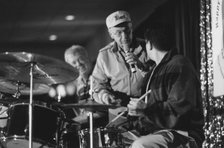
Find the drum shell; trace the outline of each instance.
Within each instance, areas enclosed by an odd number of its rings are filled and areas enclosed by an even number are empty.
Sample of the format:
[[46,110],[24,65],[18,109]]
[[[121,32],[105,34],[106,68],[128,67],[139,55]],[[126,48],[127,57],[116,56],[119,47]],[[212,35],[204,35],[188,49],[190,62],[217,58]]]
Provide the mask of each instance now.
[[[63,125],[63,120],[62,122],[63,114],[60,110],[59,110],[49,106],[46,106],[46,104],[41,102],[34,102],[33,105],[33,128],[32,130],[34,147],[40,147],[38,146],[49,147],[53,147],[57,145],[58,143],[58,139],[60,136],[60,131]],[[8,112],[9,116],[7,125],[4,131],[4,137],[5,135],[4,142],[6,147],[18,148],[17,144],[21,145],[21,147],[25,145],[29,146],[28,145],[29,131],[29,103],[25,102],[22,102],[11,105],[9,110]]]
[[80,146],[78,131],[81,129],[81,125],[78,123],[74,123],[76,122],[67,124],[65,128],[62,133],[62,148],[79,148]]
[[[112,128],[105,128],[99,127],[101,128],[95,128],[93,131],[93,147],[96,148],[102,147],[103,148],[112,148],[110,147],[117,148],[122,148],[123,146],[123,141],[121,133],[116,129]],[[89,129],[87,128],[88,129],[83,129],[79,131],[80,148],[88,148],[90,145],[90,138]]]

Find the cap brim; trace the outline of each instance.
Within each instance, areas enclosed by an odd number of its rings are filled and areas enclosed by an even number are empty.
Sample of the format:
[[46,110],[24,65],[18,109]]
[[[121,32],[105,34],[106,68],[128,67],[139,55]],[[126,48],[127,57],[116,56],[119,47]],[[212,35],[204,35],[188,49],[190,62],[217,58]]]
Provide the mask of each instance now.
[[114,27],[119,26],[117,25],[127,22],[131,22],[129,21],[124,19],[122,20],[116,21],[116,23],[108,25],[108,28]]

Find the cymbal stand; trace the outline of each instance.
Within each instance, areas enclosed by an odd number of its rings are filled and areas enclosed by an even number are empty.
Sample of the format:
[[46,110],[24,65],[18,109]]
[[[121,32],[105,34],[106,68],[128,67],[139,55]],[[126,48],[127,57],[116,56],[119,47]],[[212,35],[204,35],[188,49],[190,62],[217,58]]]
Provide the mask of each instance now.
[[33,72],[34,62],[31,62],[30,65],[30,93],[29,108],[29,148],[33,148],[32,135],[33,137],[33,122],[32,124],[33,120]]
[[[93,109],[90,109],[89,112],[89,116],[90,126],[89,124],[90,128],[90,132],[89,130],[90,134],[89,132],[90,136],[90,148],[93,148]],[[90,78],[90,93],[91,101],[94,101],[93,96],[93,80],[91,75]]]
[[60,103],[62,98],[60,92],[57,96],[57,102],[59,102]]
[[89,130],[90,134],[89,132],[90,136],[90,148],[93,148],[93,112],[91,109],[89,112],[89,118],[90,122],[89,127],[90,125],[90,132]]

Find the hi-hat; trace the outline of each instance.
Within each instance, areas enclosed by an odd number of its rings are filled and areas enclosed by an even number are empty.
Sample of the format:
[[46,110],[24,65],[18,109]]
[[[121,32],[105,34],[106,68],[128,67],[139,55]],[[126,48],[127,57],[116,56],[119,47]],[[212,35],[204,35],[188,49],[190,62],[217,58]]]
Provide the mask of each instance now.
[[[30,93],[30,84],[28,83],[22,83],[17,81],[2,79],[0,79],[0,91],[6,93],[10,94],[21,93],[23,95],[29,95]],[[48,93],[48,92],[50,89],[51,88],[47,85],[46,84],[34,83],[33,86],[33,94],[35,94],[35,95]],[[19,89],[19,93],[18,91]]]
[[106,110],[110,108],[117,108],[117,106],[116,105],[112,105],[102,104],[96,102],[92,100],[87,100],[89,101],[82,101],[81,103],[69,104],[61,104],[59,103],[58,105],[65,108],[84,108],[88,110],[98,111],[99,110]]
[[[14,92],[17,87],[13,85],[17,83],[15,82],[20,82],[22,85],[20,89],[22,93],[28,93],[30,81],[30,68],[32,64],[33,66],[33,71],[32,69],[34,88],[34,94],[37,93],[42,93],[48,90],[47,86],[54,84],[65,83],[74,80],[78,77],[78,71],[70,65],[58,59],[52,58],[50,57],[37,54],[22,52],[6,52],[0,54],[0,90],[11,93],[9,92]],[[6,88],[2,88],[6,85],[7,86]]]

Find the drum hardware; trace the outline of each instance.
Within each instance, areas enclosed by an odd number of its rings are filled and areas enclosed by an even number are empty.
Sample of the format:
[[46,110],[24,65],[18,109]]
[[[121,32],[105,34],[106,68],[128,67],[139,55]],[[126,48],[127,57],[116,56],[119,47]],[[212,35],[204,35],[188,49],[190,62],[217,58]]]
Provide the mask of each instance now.
[[[90,125],[89,123],[90,129],[90,148],[93,148],[93,133],[94,135],[93,131],[94,133],[93,126],[93,116],[94,110],[89,108],[87,108],[85,109],[89,111],[89,117]],[[93,98],[93,79],[91,75],[90,77],[90,89],[89,94],[90,92],[90,98],[91,96],[90,100],[92,103],[95,102]]]
[[84,101],[80,103],[62,104],[64,103],[54,103],[57,105],[61,107],[66,109],[73,108],[85,108],[86,110],[99,111],[106,110],[110,108],[114,109],[119,107],[115,105],[110,105],[97,103],[97,102],[91,99],[86,100],[88,101]]
[[[17,86],[18,80],[14,80],[2,79],[0,75],[0,88],[1,92],[3,92],[9,94],[13,94],[13,96],[17,96],[16,95],[18,92],[18,88]],[[35,95],[39,95],[44,94],[48,92],[50,88],[47,84],[35,83],[33,85],[33,94]],[[21,82],[19,81],[20,85],[19,83],[19,91],[20,95],[29,95],[30,91],[30,84],[25,82]]]
[[72,120],[67,120],[65,119],[67,123],[64,128],[63,128],[61,132],[62,132],[61,136],[59,142],[60,140],[60,144],[59,144],[61,148],[78,148],[80,146],[80,142],[78,132],[81,128],[81,124]]
[[[122,132],[118,129],[113,127],[107,128],[100,127],[98,128],[94,128],[93,132],[94,138],[93,136],[94,142],[93,144],[94,148],[113,148],[111,147],[118,148],[123,148],[123,139]],[[79,130],[78,132],[80,144],[80,148],[88,148],[89,144],[90,144],[90,140],[89,135],[90,129],[86,128],[86,129]]]
[[93,115],[94,111],[107,110],[105,109],[113,108],[117,108],[117,106],[115,105],[111,105],[101,104],[94,101],[93,98],[91,98],[88,100],[80,103],[72,104],[66,104],[58,103],[59,106],[66,108],[85,108],[88,112],[89,119],[90,123],[89,121],[89,126],[90,130],[89,130],[90,148],[93,148],[93,137],[94,133],[93,124]]
[[21,95],[20,88],[21,82],[17,81],[16,85],[17,87],[16,93],[13,95],[12,94],[13,97],[18,99]]
[[[63,83],[74,80],[78,77],[78,71],[68,64],[59,60],[52,58],[36,54],[29,53],[23,52],[6,52],[0,54],[0,64],[1,68],[0,73],[0,91],[8,93],[15,93],[15,91],[20,94],[19,89],[22,94],[30,95],[29,102],[29,148],[33,148],[33,122],[32,124],[33,118],[33,93],[37,93],[41,94],[42,93],[48,92],[48,89],[38,89],[44,86],[48,86],[54,84]],[[23,84],[30,84],[24,86],[23,90],[18,83],[17,87],[12,84],[19,82]]]
[[58,94],[57,97],[57,101],[60,102],[61,102],[61,98],[62,98],[60,94]]

